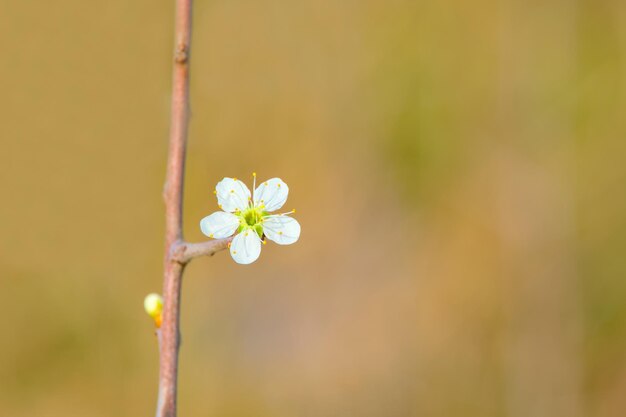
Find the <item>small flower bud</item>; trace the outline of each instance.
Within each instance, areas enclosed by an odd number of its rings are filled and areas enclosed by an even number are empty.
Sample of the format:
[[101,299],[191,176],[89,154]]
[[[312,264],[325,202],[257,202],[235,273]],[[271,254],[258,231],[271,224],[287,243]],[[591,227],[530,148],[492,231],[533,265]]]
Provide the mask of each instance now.
[[155,293],[151,293],[145,297],[144,302],[144,308],[147,314],[154,319],[156,326],[160,327],[162,320],[163,300],[160,295]]

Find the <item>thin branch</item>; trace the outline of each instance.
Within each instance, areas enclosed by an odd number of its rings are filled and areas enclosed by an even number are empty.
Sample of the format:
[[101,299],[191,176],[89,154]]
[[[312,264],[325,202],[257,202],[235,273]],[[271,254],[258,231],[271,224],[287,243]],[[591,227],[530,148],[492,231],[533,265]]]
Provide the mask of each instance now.
[[172,257],[173,249],[182,239],[182,211],[185,157],[189,114],[189,56],[190,52],[192,0],[176,0],[175,45],[171,110],[171,121],[166,179],[163,196],[164,197],[166,221],[164,267],[163,304],[163,320],[160,332],[160,357],[159,390],[156,417],[176,417],[177,376],[178,368],[180,295],[184,265]]
[[212,256],[216,253],[227,248],[232,240],[232,238],[228,238],[224,239],[212,240],[199,243],[192,243],[180,241],[172,248],[171,258],[184,265],[188,263],[194,258],[202,256]]

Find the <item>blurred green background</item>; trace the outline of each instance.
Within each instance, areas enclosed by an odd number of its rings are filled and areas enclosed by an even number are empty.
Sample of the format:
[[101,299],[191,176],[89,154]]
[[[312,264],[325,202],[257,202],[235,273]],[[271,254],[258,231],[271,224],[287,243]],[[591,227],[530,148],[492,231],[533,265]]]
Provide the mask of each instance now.
[[[192,110],[185,196],[185,234],[190,241],[202,240],[198,221],[218,208],[212,190],[222,176],[282,178],[292,189],[286,209],[295,208],[303,230],[300,242],[292,246],[265,245],[260,260],[249,267],[237,266],[226,253],[193,261],[184,278],[179,405],[181,416],[330,417],[472,416],[623,417],[626,399],[626,2],[617,0],[271,1],[195,1],[192,65]],[[163,233],[162,188],[167,145],[173,23],[173,1],[58,1],[3,2],[0,8],[0,288],[0,416],[145,416],[154,414],[157,383],[157,348],[152,326],[142,307],[143,296],[161,288]]]

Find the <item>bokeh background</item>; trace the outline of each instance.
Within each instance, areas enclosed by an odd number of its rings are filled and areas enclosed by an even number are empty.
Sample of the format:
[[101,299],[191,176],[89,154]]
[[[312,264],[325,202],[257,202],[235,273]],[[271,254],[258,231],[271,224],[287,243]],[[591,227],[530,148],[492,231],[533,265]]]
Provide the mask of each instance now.
[[[296,208],[303,230],[300,242],[292,246],[265,245],[260,260],[247,268],[234,264],[227,253],[193,261],[184,278],[179,414],[183,416],[327,417],[624,416],[626,402],[626,2],[615,0],[501,0],[225,1],[195,1],[192,65],[192,108],[185,201],[185,235],[191,241],[202,240],[198,220],[217,209],[212,187],[224,176],[282,178],[291,188],[287,209]],[[4,1],[0,7],[0,395],[1,416],[145,416],[154,414],[157,383],[157,347],[151,322],[141,308],[144,295],[161,289],[164,220],[161,196],[167,145],[173,23],[173,1]]]

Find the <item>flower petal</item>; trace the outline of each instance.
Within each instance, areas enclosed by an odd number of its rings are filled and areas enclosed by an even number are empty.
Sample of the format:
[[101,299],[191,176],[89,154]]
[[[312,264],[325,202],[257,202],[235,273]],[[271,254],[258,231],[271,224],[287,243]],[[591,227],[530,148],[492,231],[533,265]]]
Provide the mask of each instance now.
[[231,178],[225,178],[216,185],[216,191],[218,202],[218,204],[223,211],[232,212],[238,210],[244,211],[248,206],[248,202],[251,196],[250,191],[244,183],[239,180]]
[[200,226],[202,233],[211,238],[215,238],[217,239],[229,237],[236,231],[240,224],[239,217],[233,214],[224,212],[216,212],[204,218],[200,221]]
[[290,217],[285,215],[272,215],[264,218],[262,223],[263,227],[263,231],[267,238],[281,245],[287,245],[295,243],[299,238],[301,230],[301,227],[296,219]]
[[261,250],[261,240],[256,232],[250,229],[246,229],[235,236],[230,246],[230,252],[233,259],[240,264],[249,264],[255,261],[259,257]]
[[254,195],[255,200],[254,202],[255,206],[262,204],[264,205],[266,211],[274,211],[282,207],[285,203],[287,199],[289,190],[288,186],[279,178],[273,178],[264,182],[256,188]]

